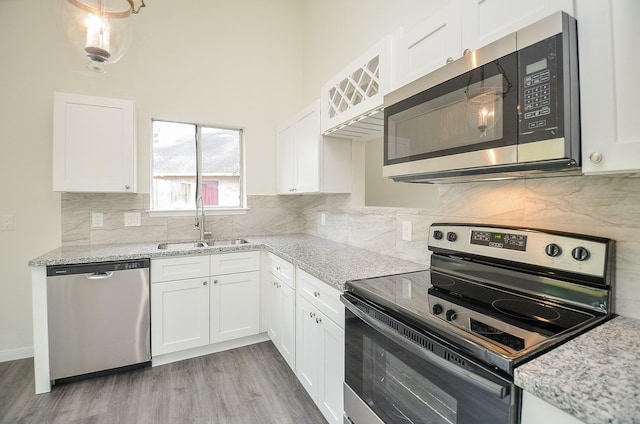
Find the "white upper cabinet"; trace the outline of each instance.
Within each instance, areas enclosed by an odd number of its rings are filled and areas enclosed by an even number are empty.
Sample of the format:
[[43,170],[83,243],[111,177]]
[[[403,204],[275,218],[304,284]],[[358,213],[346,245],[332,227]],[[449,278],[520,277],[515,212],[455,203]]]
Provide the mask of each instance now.
[[55,92],[54,99],[53,163],[53,191],[82,192],[126,192],[133,193],[137,191],[135,105],[133,101]]
[[315,101],[297,114],[294,118],[279,126],[276,134],[277,156],[277,188],[278,194],[329,193],[351,193],[351,183],[352,179],[351,170],[351,142],[347,140],[322,136],[320,132],[320,101]]
[[640,168],[640,122],[637,118],[636,96],[640,93],[640,83],[637,72],[640,67],[640,58],[635,52],[635,45],[640,39],[640,26],[637,21],[640,16],[640,2],[636,0],[602,0],[598,1],[576,0],[576,16],[578,24],[581,108],[582,168],[585,174],[597,174],[627,172],[638,172]]
[[409,31],[400,30],[395,36],[393,50],[393,65],[391,73],[391,92],[442,66],[461,55],[460,1],[452,1],[445,8],[429,17],[428,19]]
[[462,37],[462,49],[475,50],[552,14],[558,11],[564,11],[573,16],[573,0],[453,0],[460,1]]
[[470,52],[486,45],[556,12],[562,10],[574,16],[573,0],[451,0],[444,8],[410,30],[402,30],[394,39],[391,78],[391,89],[395,90],[418,78],[423,76]]
[[380,113],[383,105],[383,97],[390,89],[391,52],[392,35],[388,35],[364,53],[326,82],[321,89],[321,129],[323,134],[351,139],[361,139],[381,134],[382,130],[383,120]]

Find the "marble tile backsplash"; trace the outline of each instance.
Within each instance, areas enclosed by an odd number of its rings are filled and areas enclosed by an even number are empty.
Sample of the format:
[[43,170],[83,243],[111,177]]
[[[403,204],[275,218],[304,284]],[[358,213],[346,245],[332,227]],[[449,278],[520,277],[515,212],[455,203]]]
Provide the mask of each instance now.
[[[606,237],[616,240],[616,290],[615,313],[640,319],[640,206],[640,178],[636,175],[590,176],[439,185],[437,206],[431,209],[390,208],[353,206],[350,195],[248,196],[249,210],[245,215],[207,216],[207,228],[215,238],[233,236],[281,234],[302,232],[373,251],[429,265],[429,254],[427,248],[428,227],[435,222],[463,222],[530,227],[571,232]],[[84,194],[64,193],[62,199],[63,245],[197,239],[199,234],[193,230],[194,217],[150,217],[146,210],[149,203],[148,194]],[[124,227],[124,212],[141,212],[141,227]],[[101,228],[90,228],[91,212],[103,212],[105,225]],[[412,241],[402,240],[402,224],[405,220],[412,223]],[[324,213],[324,226],[321,218]]]

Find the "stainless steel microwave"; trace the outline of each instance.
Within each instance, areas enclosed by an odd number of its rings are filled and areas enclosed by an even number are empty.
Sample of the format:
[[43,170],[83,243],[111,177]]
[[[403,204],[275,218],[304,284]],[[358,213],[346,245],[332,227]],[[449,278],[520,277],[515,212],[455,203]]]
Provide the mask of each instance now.
[[559,12],[473,52],[389,94],[384,97],[384,158],[383,175],[398,181],[423,183],[580,174],[580,145],[578,63],[576,21],[565,13]]

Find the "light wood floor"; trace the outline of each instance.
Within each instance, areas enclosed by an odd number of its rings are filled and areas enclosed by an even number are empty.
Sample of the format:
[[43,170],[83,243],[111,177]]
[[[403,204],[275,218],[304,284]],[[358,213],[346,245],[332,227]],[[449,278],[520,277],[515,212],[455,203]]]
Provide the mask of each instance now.
[[55,386],[50,394],[34,395],[33,358],[0,363],[0,423],[52,423],[131,424],[236,423],[313,424],[326,422],[313,402],[270,341],[259,344],[152,368],[148,368]]

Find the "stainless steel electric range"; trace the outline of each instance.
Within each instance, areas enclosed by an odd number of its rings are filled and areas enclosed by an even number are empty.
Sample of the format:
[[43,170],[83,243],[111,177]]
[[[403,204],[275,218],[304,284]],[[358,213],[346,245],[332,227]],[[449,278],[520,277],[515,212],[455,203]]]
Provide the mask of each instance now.
[[430,270],[349,282],[342,298],[346,308],[345,423],[363,424],[376,423],[515,423],[519,422],[521,393],[513,383],[514,367],[611,318],[614,242],[610,239],[550,231],[465,224],[432,224],[428,246],[432,253]]

